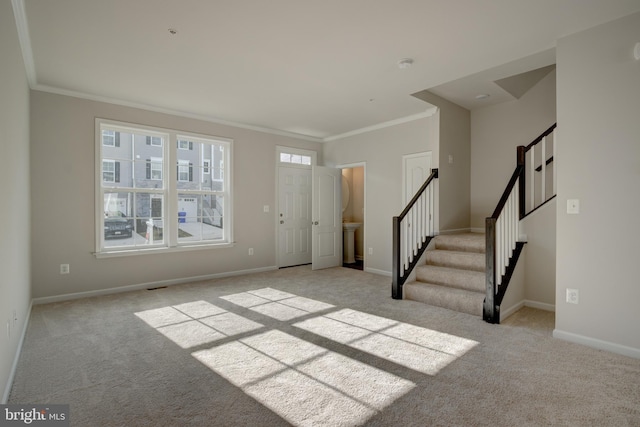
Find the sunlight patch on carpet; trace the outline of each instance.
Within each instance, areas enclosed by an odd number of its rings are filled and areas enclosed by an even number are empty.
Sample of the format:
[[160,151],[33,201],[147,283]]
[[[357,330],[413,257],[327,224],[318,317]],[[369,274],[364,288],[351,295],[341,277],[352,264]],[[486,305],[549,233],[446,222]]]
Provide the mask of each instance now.
[[220,297],[224,300],[267,316],[282,321],[286,321],[333,308],[333,305],[270,288],[265,288],[254,290]]
[[361,424],[415,387],[414,383],[363,363],[277,330],[273,330],[206,350],[197,351],[191,355],[215,372],[242,389],[246,393],[294,425],[329,425],[333,426]]
[[169,339],[182,348],[190,348],[214,342],[227,337],[260,329],[263,325],[232,313],[205,301],[196,301],[187,303],[139,312],[134,314]]
[[435,375],[443,368],[477,345],[475,341],[412,325],[349,309],[345,309],[293,324],[294,326],[384,359],[426,374]]

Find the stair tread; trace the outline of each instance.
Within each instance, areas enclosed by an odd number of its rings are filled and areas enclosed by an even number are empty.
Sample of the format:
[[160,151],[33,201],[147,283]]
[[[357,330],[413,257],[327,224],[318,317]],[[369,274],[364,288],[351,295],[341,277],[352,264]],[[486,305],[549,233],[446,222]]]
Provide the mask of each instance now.
[[485,235],[480,233],[461,233],[457,234],[446,234],[435,236],[435,249],[455,250],[463,252],[481,253],[485,253],[486,243]]
[[462,274],[475,275],[484,276],[484,272],[472,270],[461,269],[450,267],[435,265],[426,264],[426,265],[417,266],[416,269],[423,270],[428,269],[432,270],[445,271],[458,272]]
[[436,288],[445,290],[449,290],[453,293],[463,294],[470,293],[476,294],[480,294],[484,296],[484,292],[479,291],[467,290],[446,286],[441,285],[433,283],[416,281],[408,282],[403,286],[417,286],[429,288]]

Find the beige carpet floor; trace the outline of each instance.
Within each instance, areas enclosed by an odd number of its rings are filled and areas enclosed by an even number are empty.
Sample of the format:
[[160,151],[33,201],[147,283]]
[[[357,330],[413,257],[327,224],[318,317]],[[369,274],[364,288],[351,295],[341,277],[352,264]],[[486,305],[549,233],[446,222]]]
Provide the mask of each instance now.
[[69,403],[72,426],[392,426],[640,426],[640,361],[551,338],[553,314],[527,309],[499,325],[489,325],[477,317],[409,301],[391,300],[389,279],[343,267],[314,272],[307,265],[270,272],[148,290],[34,306],[9,403]]

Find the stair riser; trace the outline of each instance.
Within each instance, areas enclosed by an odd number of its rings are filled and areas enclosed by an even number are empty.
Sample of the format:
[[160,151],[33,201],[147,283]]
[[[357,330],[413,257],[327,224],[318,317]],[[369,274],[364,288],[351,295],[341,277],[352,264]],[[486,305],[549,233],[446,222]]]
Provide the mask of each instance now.
[[426,266],[424,267],[419,267],[416,272],[416,277],[417,281],[452,287],[479,292],[484,292],[486,285],[486,276],[481,272],[473,272],[458,270],[448,270],[444,271]]
[[432,265],[466,270],[479,271],[481,272],[485,270],[486,259],[484,254],[468,253],[453,253],[445,251],[434,250],[436,251],[426,251],[426,261],[428,265]]
[[482,316],[482,311],[484,295],[474,292],[461,293],[465,291],[454,292],[449,288],[433,286],[432,287],[408,284],[404,286],[404,295],[405,299],[421,302],[427,304],[444,308],[477,316]]

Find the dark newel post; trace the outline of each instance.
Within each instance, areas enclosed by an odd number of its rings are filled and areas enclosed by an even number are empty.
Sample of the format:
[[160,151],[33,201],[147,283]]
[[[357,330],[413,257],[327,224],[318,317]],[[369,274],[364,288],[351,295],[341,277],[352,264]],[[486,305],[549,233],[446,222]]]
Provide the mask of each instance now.
[[399,217],[393,217],[392,230],[393,230],[392,271],[392,299],[402,299],[402,289],[400,273],[400,222]]
[[526,154],[526,147],[522,146],[517,146],[517,166],[520,167],[519,188],[519,219],[523,218],[525,214],[525,204],[526,196],[525,198],[526,184],[525,162]]
[[483,319],[490,323],[499,323],[499,316],[496,322],[497,313],[495,305],[495,251],[495,231],[496,219],[491,217],[486,218],[486,294],[483,312]]

